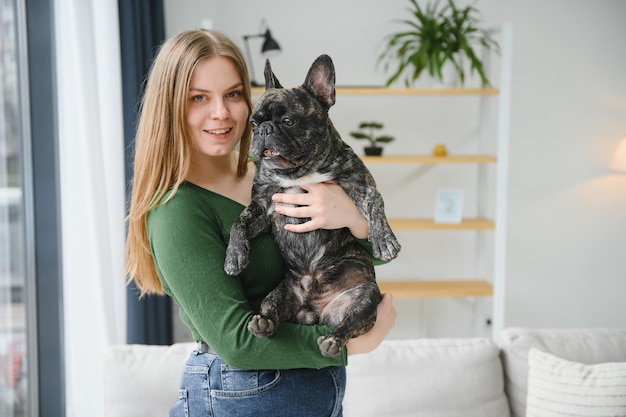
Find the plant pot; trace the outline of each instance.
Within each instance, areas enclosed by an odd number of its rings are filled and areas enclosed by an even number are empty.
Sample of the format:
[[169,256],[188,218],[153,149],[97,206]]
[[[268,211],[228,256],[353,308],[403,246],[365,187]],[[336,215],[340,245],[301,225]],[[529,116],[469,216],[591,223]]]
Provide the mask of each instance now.
[[455,66],[450,60],[444,63],[442,70],[442,78],[440,79],[436,76],[430,76],[430,83],[431,87],[436,88],[458,88],[461,84],[460,80],[460,76]]
[[365,155],[370,156],[378,156],[382,155],[383,149],[382,147],[376,146],[366,146],[368,147],[364,147],[364,149]]

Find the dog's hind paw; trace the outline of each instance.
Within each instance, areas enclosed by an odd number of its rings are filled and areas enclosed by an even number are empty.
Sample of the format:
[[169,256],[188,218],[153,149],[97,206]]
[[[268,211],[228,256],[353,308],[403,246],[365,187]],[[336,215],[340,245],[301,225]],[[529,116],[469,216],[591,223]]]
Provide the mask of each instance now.
[[277,327],[273,321],[269,319],[263,317],[259,315],[254,315],[250,320],[248,324],[248,330],[253,333],[256,337],[263,338],[268,338],[274,335],[277,331]]
[[321,352],[323,356],[330,357],[336,357],[340,355],[344,344],[337,338],[331,335],[323,335],[318,338],[317,342]]

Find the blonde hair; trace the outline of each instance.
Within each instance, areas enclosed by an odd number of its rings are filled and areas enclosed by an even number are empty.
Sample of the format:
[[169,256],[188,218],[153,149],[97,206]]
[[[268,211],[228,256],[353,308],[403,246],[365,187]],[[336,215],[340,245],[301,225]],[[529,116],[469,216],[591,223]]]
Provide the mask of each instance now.
[[[148,212],[161,202],[167,192],[172,190],[170,198],[189,174],[194,147],[186,124],[187,99],[190,80],[198,62],[209,57],[219,56],[231,58],[239,72],[242,81],[245,100],[251,113],[251,98],[249,77],[243,56],[239,48],[225,36],[217,32],[201,30],[182,31],[163,43],[152,64],[144,91],[135,139],[134,173],[128,218],[128,232],[125,251],[126,271],[129,281],[134,281],[143,296],[150,293],[163,294],[163,288],[157,274],[147,235],[146,222]],[[237,173],[241,176],[246,175],[251,134],[251,128],[248,123],[240,140]]]

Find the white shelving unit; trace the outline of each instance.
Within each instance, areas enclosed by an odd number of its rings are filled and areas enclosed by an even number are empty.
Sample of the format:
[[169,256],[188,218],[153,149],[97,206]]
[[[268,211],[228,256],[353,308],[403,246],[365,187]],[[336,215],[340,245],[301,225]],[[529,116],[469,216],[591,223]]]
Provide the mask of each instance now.
[[[473,95],[480,97],[479,141],[477,154],[436,157],[429,155],[412,155],[377,157],[363,157],[365,164],[478,164],[477,218],[465,218],[458,224],[441,224],[425,218],[411,218],[389,219],[393,231],[418,230],[476,230],[476,261],[475,279],[425,280],[379,281],[382,290],[392,292],[397,297],[474,297],[493,296],[491,316],[492,337],[495,341],[504,326],[505,311],[507,199],[510,124],[512,28],[507,24],[500,28],[500,42],[501,52],[499,88],[471,89],[387,89],[387,95],[441,96]],[[486,153],[490,134],[485,128],[489,104],[497,96],[497,149],[495,155]],[[358,89],[353,91],[339,91],[339,94],[360,94],[375,95],[386,93],[374,89]],[[495,191],[488,188],[488,164],[495,164]],[[488,204],[490,192],[495,192],[494,218],[488,218],[489,209]],[[493,248],[491,252],[487,249],[487,233],[493,233]],[[492,275],[488,277],[489,259],[492,263]],[[488,67],[487,56],[484,65]]]

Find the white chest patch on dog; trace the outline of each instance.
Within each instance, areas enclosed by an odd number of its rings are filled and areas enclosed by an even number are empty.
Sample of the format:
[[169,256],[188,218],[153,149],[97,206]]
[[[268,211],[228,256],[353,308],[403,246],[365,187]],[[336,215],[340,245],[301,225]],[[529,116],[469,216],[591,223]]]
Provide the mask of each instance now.
[[329,174],[322,174],[315,172],[316,173],[309,174],[300,178],[294,179],[281,179],[280,186],[284,188],[297,187],[304,185],[325,182],[334,178]]

